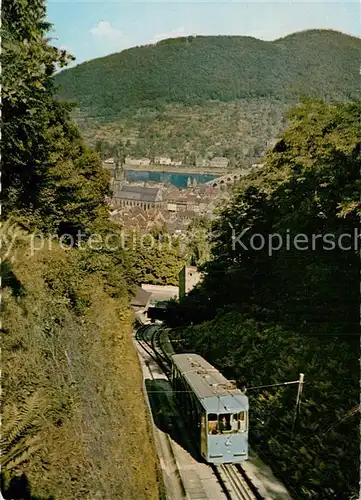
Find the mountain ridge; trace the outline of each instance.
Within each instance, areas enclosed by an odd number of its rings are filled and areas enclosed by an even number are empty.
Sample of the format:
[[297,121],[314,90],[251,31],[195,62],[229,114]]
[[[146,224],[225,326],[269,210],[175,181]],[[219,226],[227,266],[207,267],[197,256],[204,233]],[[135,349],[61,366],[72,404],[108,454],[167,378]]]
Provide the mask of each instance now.
[[194,157],[211,154],[227,156],[234,167],[249,165],[263,154],[268,141],[277,137],[283,127],[285,110],[305,97],[321,99],[331,103],[361,99],[359,55],[361,48],[361,39],[332,30],[306,30],[272,41],[266,41],[251,37],[221,35],[172,38],[150,45],[131,48],[118,53],[95,59],[63,71],[56,76],[55,82],[60,85],[59,98],[79,102],[76,120],[89,145],[94,146],[101,140],[100,150],[113,154],[107,144],[119,144],[125,154],[150,157],[167,154],[194,166]]
[[232,36],[209,36],[183,37],[164,40],[153,45],[136,47],[117,53],[82,63],[76,67],[64,70],[55,77],[55,82],[60,85],[59,97],[79,101],[80,108],[87,113],[101,111],[106,116],[123,116],[126,110],[147,107],[153,108],[162,104],[174,102],[194,104],[210,100],[230,101],[244,98],[272,96],[285,101],[298,100],[301,95],[338,100],[359,98],[359,55],[361,48],[361,39],[335,31],[323,30],[311,30],[291,34],[283,38],[269,42],[250,37]]

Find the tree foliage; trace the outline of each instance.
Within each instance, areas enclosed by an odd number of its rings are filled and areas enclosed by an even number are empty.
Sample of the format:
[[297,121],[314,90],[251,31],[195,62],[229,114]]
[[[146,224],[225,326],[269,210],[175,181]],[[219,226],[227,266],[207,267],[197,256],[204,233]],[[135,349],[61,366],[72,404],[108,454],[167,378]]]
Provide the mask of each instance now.
[[360,131],[358,119],[360,111],[360,104],[332,105],[316,102],[305,104],[293,112],[291,125],[268,156],[263,172],[249,177],[241,183],[232,201],[225,209],[214,229],[217,236],[213,253],[214,257],[207,270],[209,282],[208,292],[220,306],[216,290],[222,287],[222,303],[252,306],[255,311],[267,310],[270,318],[276,318],[298,327],[299,315],[307,329],[327,327],[325,332],[351,333],[358,331],[358,314],[355,305],[358,299],[356,270],[358,265],[356,248],[359,208]]
[[230,101],[237,99],[271,97],[283,100],[298,99],[301,95],[330,99],[359,98],[358,54],[361,46],[358,38],[327,30],[308,30],[271,42],[262,41],[251,37],[233,36],[209,36],[185,37],[156,44],[128,49],[118,53],[86,62],[58,74],[57,81],[61,84],[60,97],[78,101],[83,111],[96,118],[104,119],[133,114],[138,108],[164,109],[165,103],[182,103],[192,105],[211,100]]
[[127,238],[125,245],[129,254],[129,258],[132,264],[132,271],[135,283],[139,285],[143,283],[159,285],[163,285],[178,286],[178,277],[179,273],[186,261],[180,240],[162,230],[155,230],[148,234],[140,234],[135,232]]
[[43,0],[17,0],[5,3],[2,10],[2,53],[1,58],[4,71],[2,83],[2,112],[3,122],[1,147],[3,187],[3,212],[5,216],[16,213],[21,221],[30,228],[36,227],[57,233],[78,230],[87,231],[90,223],[100,215],[105,196],[108,192],[106,173],[102,170],[99,157],[87,149],[69,116],[71,105],[54,101],[55,87],[52,75],[55,69],[64,66],[72,57],[50,45],[47,36],[50,26],[45,20],[46,13]]
[[199,323],[199,327],[185,329],[181,335],[188,349],[196,349],[227,372],[229,377],[247,379],[249,387],[297,379],[298,372],[303,372],[308,382],[305,388],[302,418],[295,437],[290,434],[294,397],[279,390],[252,395],[251,441],[292,490],[296,498],[349,498],[358,489],[359,439],[357,428],[357,417],[359,386],[359,253],[360,177],[361,157],[360,102],[333,105],[317,101],[305,101],[290,114],[290,125],[268,155],[262,172],[243,179],[215,224],[211,261],[204,266],[205,280],[179,304],[172,303],[168,322],[173,325]]

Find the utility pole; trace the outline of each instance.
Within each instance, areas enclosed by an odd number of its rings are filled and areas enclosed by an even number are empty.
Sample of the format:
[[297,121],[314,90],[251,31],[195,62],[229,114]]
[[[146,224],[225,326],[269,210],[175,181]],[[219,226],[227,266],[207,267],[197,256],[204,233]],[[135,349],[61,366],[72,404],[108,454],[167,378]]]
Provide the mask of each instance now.
[[304,375],[303,373],[300,373],[299,378],[298,390],[296,400],[296,402],[294,414],[292,425],[292,434],[293,434],[297,417],[299,414],[300,405],[302,392],[303,391]]
[[291,434],[293,434],[297,417],[299,414],[300,405],[302,392],[303,390],[304,378],[304,374],[300,372],[299,376],[299,380],[280,383],[266,385],[258,386],[254,386],[246,389],[251,390],[267,388],[272,387],[278,387],[293,384],[298,384],[298,389],[295,408],[292,425],[292,429]]

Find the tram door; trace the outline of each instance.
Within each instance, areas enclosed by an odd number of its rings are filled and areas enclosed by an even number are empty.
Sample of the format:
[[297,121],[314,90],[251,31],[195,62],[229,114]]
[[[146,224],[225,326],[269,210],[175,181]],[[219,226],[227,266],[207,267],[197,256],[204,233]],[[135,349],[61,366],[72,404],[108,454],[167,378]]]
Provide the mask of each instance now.
[[201,445],[200,447],[201,455],[205,457],[207,456],[207,432],[206,419],[206,415],[202,413],[201,418],[201,440],[200,438]]

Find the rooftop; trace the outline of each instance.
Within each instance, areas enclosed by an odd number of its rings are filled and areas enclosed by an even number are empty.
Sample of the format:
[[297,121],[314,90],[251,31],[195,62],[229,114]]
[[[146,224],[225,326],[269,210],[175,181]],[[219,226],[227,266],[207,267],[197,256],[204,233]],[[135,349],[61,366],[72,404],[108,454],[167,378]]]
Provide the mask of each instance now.
[[166,286],[160,285],[142,284],[142,289],[145,290],[151,294],[151,303],[155,303],[159,301],[168,301],[173,298],[178,298],[179,290],[177,286]]
[[231,412],[248,411],[248,399],[242,391],[238,389],[229,381],[215,368],[200,356],[196,354],[189,354],[177,354],[172,356],[172,360],[198,398],[205,409],[209,412],[219,413],[226,410]]
[[117,191],[115,194],[115,197],[125,200],[152,202],[158,201],[159,197],[161,200],[161,189],[154,187],[155,188],[149,187],[134,186],[123,184]]
[[131,306],[136,307],[146,307],[148,303],[150,300],[152,294],[149,292],[140,287],[137,287],[136,295],[135,296],[132,300],[131,302]]

